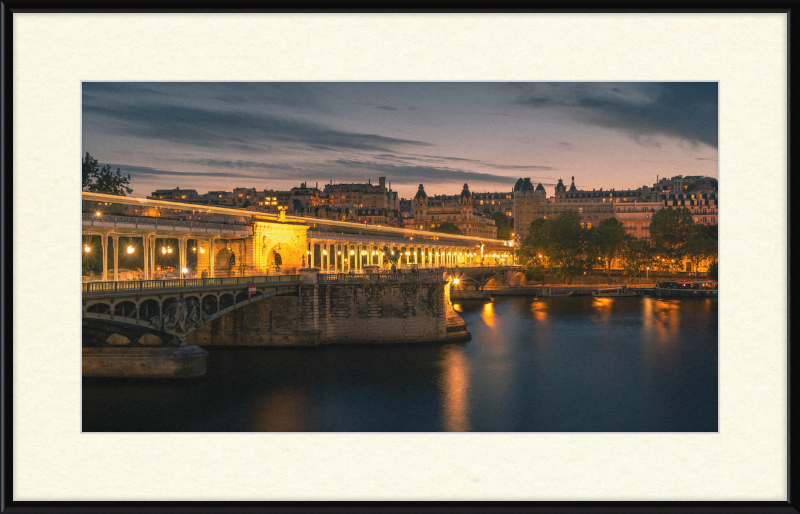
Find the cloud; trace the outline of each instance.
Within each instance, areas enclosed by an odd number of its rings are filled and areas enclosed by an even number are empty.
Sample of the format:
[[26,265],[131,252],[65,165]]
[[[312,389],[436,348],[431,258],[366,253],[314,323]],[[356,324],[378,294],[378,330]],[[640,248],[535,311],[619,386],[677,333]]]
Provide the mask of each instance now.
[[535,109],[552,109],[565,111],[579,122],[622,131],[642,143],[653,143],[652,138],[660,136],[683,140],[693,145],[704,144],[717,149],[718,143],[718,83],[677,83],[600,83],[594,84],[572,83],[549,83],[522,85],[517,86],[516,104]]
[[160,169],[149,167],[121,164],[113,164],[109,163],[112,169],[119,168],[123,174],[131,174],[133,183],[133,177],[140,175],[175,176],[191,178],[216,177],[254,178],[255,176],[251,174],[247,174],[226,172],[213,172],[199,173],[195,171],[186,172]]
[[[246,109],[247,104],[240,106],[221,105],[214,107],[181,104],[180,99],[160,97],[166,94],[155,90],[151,96],[147,88],[139,88],[134,98],[125,94],[127,84],[107,85],[99,96],[92,84],[84,84],[84,126],[110,134],[114,134],[164,142],[168,144],[242,151],[275,151],[288,145],[299,145],[308,148],[323,148],[331,150],[389,151],[404,147],[431,147],[431,143],[335,129],[320,122]],[[249,106],[259,106],[256,99]],[[231,102],[236,103],[235,93]]]
[[397,108],[383,105],[379,105],[381,106],[377,106],[378,109],[394,111],[395,111],[399,110]]
[[376,162],[339,159],[331,162],[343,170],[358,170],[350,174],[355,177],[363,176],[363,171],[370,171],[382,176],[390,177],[394,183],[439,183],[455,181],[460,182],[486,182],[497,183],[506,182],[512,185],[518,179],[516,177],[486,173],[466,171],[434,166],[391,164]]

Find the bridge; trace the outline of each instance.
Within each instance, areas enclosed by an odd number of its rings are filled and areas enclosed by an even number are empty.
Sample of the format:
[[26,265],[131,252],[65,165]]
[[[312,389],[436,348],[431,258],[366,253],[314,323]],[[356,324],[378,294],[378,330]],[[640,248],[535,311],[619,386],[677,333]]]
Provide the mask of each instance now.
[[454,267],[444,268],[446,278],[458,289],[465,289],[472,286],[475,290],[481,290],[493,279],[507,279],[509,275],[519,270],[519,266],[479,266],[477,267]]
[[[84,272],[82,290],[84,341],[84,372],[101,373],[141,374],[139,367],[161,369],[148,376],[195,376],[204,372],[204,352],[197,347],[189,370],[179,364],[165,370],[163,363],[178,357],[187,346],[213,344],[262,345],[448,341],[470,337],[464,324],[449,304],[449,288],[455,283],[482,289],[490,279],[513,270],[513,248],[511,242],[325,219],[294,217],[237,209],[84,193],[83,234]],[[115,362],[130,358],[121,368]],[[402,272],[388,272],[393,264]]]
[[83,235],[84,263],[92,263],[96,271],[84,273],[84,281],[148,280],[170,278],[207,278],[295,273],[302,268],[318,268],[325,272],[360,272],[371,266],[386,268],[393,263],[399,268],[412,267],[427,268],[507,265],[513,261],[513,242],[327,219],[275,215],[258,211],[116,196],[84,192]]

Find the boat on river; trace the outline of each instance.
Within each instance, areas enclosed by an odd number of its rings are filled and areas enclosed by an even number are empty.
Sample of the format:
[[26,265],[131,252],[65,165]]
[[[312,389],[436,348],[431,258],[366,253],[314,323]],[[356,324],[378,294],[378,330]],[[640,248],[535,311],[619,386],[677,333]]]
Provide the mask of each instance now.
[[658,282],[655,287],[656,296],[665,297],[717,297],[718,293],[718,281],[669,281],[667,282]]
[[591,296],[598,297],[635,297],[642,296],[642,293],[636,291],[630,290],[625,286],[620,286],[616,287],[606,288],[599,289],[593,292]]

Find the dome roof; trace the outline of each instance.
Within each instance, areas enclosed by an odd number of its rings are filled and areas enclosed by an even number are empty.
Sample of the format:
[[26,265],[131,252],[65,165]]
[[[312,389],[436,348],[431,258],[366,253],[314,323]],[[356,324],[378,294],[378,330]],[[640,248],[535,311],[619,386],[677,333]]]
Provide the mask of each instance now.
[[423,198],[427,198],[427,196],[424,190],[424,188],[423,184],[420,184],[417,192],[414,199],[422,197]]
[[545,189],[540,181],[536,187],[536,191],[545,191]]
[[516,182],[514,186],[513,191],[517,191],[521,190],[523,183],[524,182],[522,178],[519,178]]
[[525,178],[521,188],[522,191],[533,191],[534,187],[530,180],[530,178]]
[[470,191],[469,190],[468,185],[469,184],[465,183],[460,194],[461,197],[470,197],[471,195]]

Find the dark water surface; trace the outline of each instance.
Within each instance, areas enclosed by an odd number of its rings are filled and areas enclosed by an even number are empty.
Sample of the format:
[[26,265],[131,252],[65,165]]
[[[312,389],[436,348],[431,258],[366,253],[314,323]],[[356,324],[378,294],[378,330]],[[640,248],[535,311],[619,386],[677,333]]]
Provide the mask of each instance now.
[[83,431],[425,431],[572,432],[629,431],[716,431],[718,406],[718,328],[716,299],[596,298],[571,297],[542,299],[508,298],[486,302],[466,301],[456,305],[473,336],[470,342],[444,345],[277,348],[209,348],[207,376],[183,380],[83,379]]

